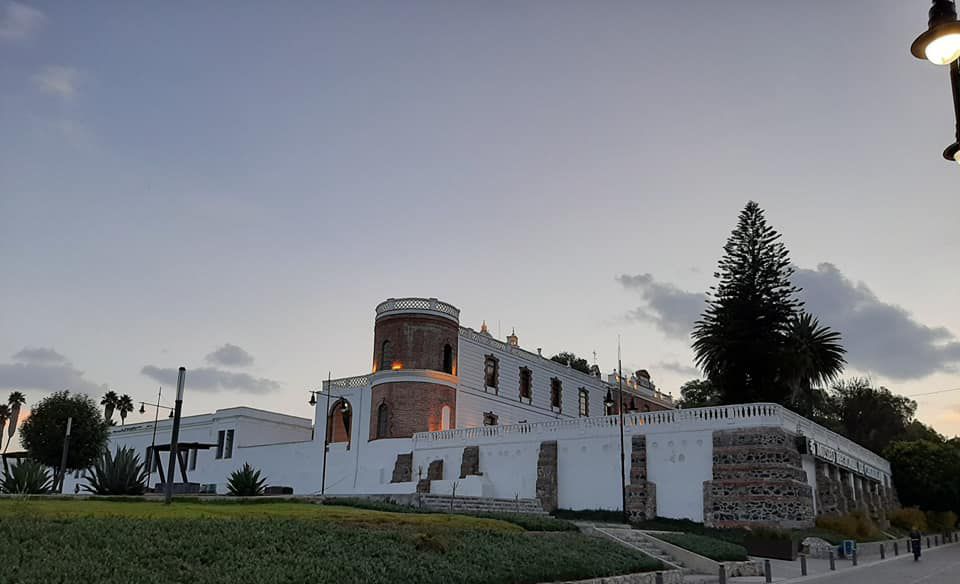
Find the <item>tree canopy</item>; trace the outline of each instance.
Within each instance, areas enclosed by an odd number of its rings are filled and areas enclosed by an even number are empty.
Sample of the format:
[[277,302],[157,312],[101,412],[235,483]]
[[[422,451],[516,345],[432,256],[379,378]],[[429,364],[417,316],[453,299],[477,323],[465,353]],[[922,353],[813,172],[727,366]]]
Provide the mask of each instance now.
[[66,468],[70,470],[88,468],[105,448],[108,437],[108,427],[100,413],[96,401],[83,394],[72,394],[67,391],[61,391],[44,398],[33,408],[30,416],[22,425],[20,431],[22,445],[33,459],[51,467],[60,467],[62,449],[68,418],[73,418]]
[[572,368],[587,374],[599,376],[599,371],[594,369],[585,358],[578,357],[575,353],[564,351],[552,356],[550,359],[555,362],[570,366]]
[[682,408],[690,408],[705,407],[719,405],[721,399],[716,387],[709,380],[703,380],[698,379],[688,381],[680,387],[681,398],[676,405]]
[[798,296],[800,290],[791,281],[794,271],[787,249],[777,231],[767,223],[764,212],[756,202],[750,201],[740,213],[737,225],[726,242],[715,277],[719,282],[710,290],[707,307],[695,325],[692,334],[696,365],[702,369],[719,396],[719,403],[736,403],[766,401],[785,404],[809,416],[820,406],[816,390],[839,376],[845,363],[840,334],[821,324],[817,318],[803,311],[803,304]]

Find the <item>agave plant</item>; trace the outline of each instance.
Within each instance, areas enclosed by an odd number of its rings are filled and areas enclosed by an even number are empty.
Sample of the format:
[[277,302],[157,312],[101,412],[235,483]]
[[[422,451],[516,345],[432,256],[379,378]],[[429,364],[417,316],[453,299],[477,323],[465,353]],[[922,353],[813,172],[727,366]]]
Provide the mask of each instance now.
[[101,495],[142,495],[146,490],[147,473],[138,454],[132,449],[123,447],[116,450],[114,456],[107,450],[96,460],[93,467],[85,476],[87,484],[82,488],[86,491]]
[[261,471],[255,469],[246,462],[242,468],[231,473],[228,479],[227,487],[229,495],[238,496],[256,496],[263,495],[265,489],[266,477],[261,477]]
[[4,468],[3,479],[0,483],[0,492],[11,494],[45,494],[50,492],[53,486],[51,477],[47,468],[40,463],[29,459],[25,459],[9,468]]

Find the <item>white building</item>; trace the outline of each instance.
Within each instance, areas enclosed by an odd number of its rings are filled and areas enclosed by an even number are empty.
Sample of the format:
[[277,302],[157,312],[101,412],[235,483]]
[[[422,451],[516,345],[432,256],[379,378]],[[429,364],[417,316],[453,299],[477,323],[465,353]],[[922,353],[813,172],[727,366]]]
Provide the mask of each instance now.
[[[240,407],[183,419],[179,441],[189,449],[183,459],[189,482],[212,485],[223,494],[228,474],[246,462],[262,470],[272,485],[291,487],[296,494],[412,495],[418,493],[515,499],[538,499],[546,508],[622,509],[626,489],[628,509],[635,515],[681,517],[717,524],[769,523],[810,524],[814,514],[862,508],[880,516],[893,502],[889,464],[879,456],[775,404],[760,404],[679,410],[645,378],[623,383],[623,444],[626,472],[621,476],[620,396],[614,375],[607,382],[521,348],[514,333],[505,342],[493,338],[483,326],[479,332],[459,325],[459,309],[435,299],[390,299],[376,307],[371,373],[330,381],[316,397],[314,420]],[[152,444],[162,450],[170,442],[171,422],[164,419],[155,428],[152,422],[112,429],[111,447],[126,445],[147,456]],[[71,493],[76,476],[65,487]],[[166,466],[169,446],[161,459]],[[325,437],[330,442],[324,459]]]

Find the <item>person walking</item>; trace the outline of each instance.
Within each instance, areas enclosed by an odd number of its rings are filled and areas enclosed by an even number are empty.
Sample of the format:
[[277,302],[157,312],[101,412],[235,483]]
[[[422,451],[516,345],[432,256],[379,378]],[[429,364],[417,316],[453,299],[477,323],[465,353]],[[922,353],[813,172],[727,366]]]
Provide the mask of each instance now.
[[911,544],[911,548],[914,556],[915,561],[918,561],[921,555],[921,542],[922,534],[916,525],[911,530],[909,535]]

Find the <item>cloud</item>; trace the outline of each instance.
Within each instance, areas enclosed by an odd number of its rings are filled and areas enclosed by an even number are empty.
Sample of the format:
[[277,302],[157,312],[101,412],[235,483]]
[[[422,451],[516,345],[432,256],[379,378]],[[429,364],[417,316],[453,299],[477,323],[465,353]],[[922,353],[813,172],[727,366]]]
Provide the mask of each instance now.
[[69,364],[68,358],[51,348],[33,347],[26,347],[21,350],[12,356],[13,360],[23,363],[38,364]]
[[72,99],[76,95],[81,75],[78,69],[64,66],[48,66],[33,76],[32,80],[35,86],[42,92],[59,97],[66,100]]
[[660,369],[672,372],[678,374],[691,377],[701,377],[701,372],[697,368],[689,365],[685,365],[675,361],[669,362],[662,361],[655,364],[655,370]]
[[689,338],[693,325],[703,310],[706,296],[701,293],[686,292],[669,283],[657,282],[651,274],[641,274],[637,275],[622,275],[615,278],[624,288],[639,292],[645,302],[644,306],[637,307],[628,313],[627,319],[652,323],[666,335],[675,338]]
[[[215,392],[223,390],[238,390],[253,393],[263,394],[281,389],[281,384],[274,380],[263,378],[256,378],[248,374],[232,372],[210,367],[189,369],[186,374],[185,386],[187,391]],[[170,386],[175,386],[177,382],[178,370],[173,368],[161,368],[151,365],[142,367],[141,373],[163,384]]]
[[[851,281],[833,264],[821,263],[814,269],[797,268],[793,282],[803,289],[800,295],[808,311],[818,317],[822,323],[841,333],[849,365],[856,369],[900,381],[919,379],[938,372],[956,372],[960,363],[960,340],[945,327],[930,327],[919,322],[903,307],[883,301],[864,283]],[[694,322],[702,311],[705,294],[686,292],[669,283],[658,282],[650,273],[634,276],[621,276],[616,279],[627,289],[639,291],[646,304],[628,312],[628,319],[654,323],[668,337],[687,338]]]
[[46,19],[42,12],[34,8],[18,2],[8,2],[0,12],[0,41],[8,41],[13,42],[26,40],[34,35],[43,25]]
[[96,394],[105,387],[86,379],[83,372],[75,368],[66,357],[52,349],[26,347],[12,356],[18,362],[0,364],[0,390],[32,390],[57,391],[66,389],[74,392]]
[[236,345],[227,343],[205,357],[206,361],[210,363],[231,367],[238,367],[247,366],[253,363],[254,359],[247,351]]
[[944,327],[930,327],[915,320],[909,312],[900,306],[882,301],[865,283],[850,281],[834,264],[822,263],[815,269],[798,269],[794,277],[795,284],[803,288],[802,296],[808,311],[819,317],[821,321],[842,334],[848,362],[855,368],[897,380],[918,379],[937,372],[955,372],[960,361],[960,343],[954,334]]

